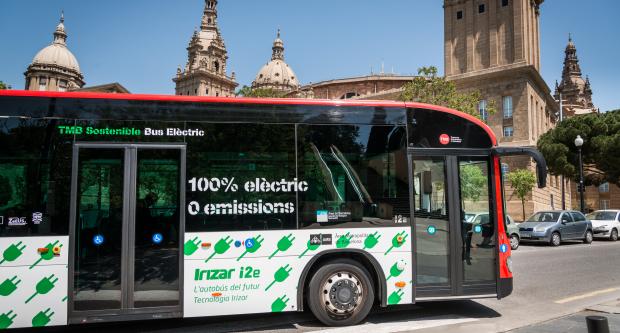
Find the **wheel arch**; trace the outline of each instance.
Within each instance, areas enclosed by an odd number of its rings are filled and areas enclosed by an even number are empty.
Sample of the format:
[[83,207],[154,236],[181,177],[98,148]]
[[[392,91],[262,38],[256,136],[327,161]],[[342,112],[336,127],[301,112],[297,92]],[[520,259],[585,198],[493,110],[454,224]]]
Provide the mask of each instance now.
[[370,272],[376,291],[376,297],[378,297],[381,307],[387,307],[387,297],[386,278],[380,265],[376,259],[367,252],[359,249],[330,249],[319,253],[312,258],[305,266],[299,278],[297,289],[297,311],[303,311],[304,307],[304,295],[308,285],[308,279],[314,271],[315,271],[324,263],[337,258],[345,258],[355,260],[364,266]]

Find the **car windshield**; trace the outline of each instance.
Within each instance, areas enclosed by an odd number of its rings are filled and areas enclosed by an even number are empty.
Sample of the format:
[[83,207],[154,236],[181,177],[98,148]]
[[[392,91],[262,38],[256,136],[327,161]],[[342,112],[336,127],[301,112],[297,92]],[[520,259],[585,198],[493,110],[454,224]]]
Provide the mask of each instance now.
[[616,216],[616,212],[597,211],[586,215],[587,219],[592,220],[614,220]]
[[539,212],[528,218],[526,222],[557,222],[558,218],[560,214],[559,212]]
[[465,213],[465,221],[467,222],[471,222],[472,220],[475,216],[475,214],[467,213]]

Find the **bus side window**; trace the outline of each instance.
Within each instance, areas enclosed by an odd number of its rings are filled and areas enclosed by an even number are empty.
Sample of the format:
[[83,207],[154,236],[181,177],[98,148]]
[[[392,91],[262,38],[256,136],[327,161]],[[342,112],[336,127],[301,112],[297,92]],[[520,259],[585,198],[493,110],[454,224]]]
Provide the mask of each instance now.
[[308,191],[299,192],[300,213],[300,227],[324,227],[337,225],[341,227],[364,227],[391,226],[409,223],[410,217],[408,201],[408,171],[407,167],[405,127],[392,126],[342,125],[335,126],[307,125],[298,125],[298,177],[308,183]]

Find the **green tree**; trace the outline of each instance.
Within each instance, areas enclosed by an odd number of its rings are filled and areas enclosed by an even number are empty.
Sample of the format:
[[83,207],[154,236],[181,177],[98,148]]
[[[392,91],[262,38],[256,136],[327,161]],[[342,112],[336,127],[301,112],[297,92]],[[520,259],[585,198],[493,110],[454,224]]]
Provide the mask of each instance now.
[[521,199],[522,207],[523,221],[526,218],[525,213],[525,200],[526,196],[530,193],[533,187],[536,183],[536,177],[532,171],[525,169],[520,169],[514,171],[507,174],[507,178],[515,192],[517,196]]
[[255,89],[251,87],[245,85],[237,91],[236,95],[245,97],[268,98],[283,98],[284,94],[283,93],[270,88],[257,88]]
[[0,81],[0,90],[6,90],[11,89],[11,86],[7,84],[2,81]]
[[[428,67],[423,67],[418,69],[418,76],[404,86],[401,94],[400,99],[404,101],[411,101],[439,105],[458,110],[476,117],[481,118],[478,107],[479,103],[483,98],[480,92],[476,90],[468,92],[457,92],[456,86],[453,81],[449,81],[444,77],[437,76],[437,68],[433,66]],[[496,112],[495,102],[491,100],[487,104],[487,113],[492,114]]]
[[544,156],[547,162],[549,173],[557,175],[563,175],[568,178],[577,180],[579,176],[579,162],[578,149],[573,143],[578,134],[585,140],[582,149],[584,169],[584,176],[586,185],[598,185],[604,182],[609,182],[620,186],[620,137],[620,109],[602,113],[593,113],[572,117],[560,122],[557,126],[540,137],[537,144],[537,148]]
[[470,164],[460,166],[461,195],[462,197],[462,205],[465,210],[465,201],[469,200],[473,202],[477,202],[486,189],[485,185],[487,181],[487,177],[483,173],[480,167]]

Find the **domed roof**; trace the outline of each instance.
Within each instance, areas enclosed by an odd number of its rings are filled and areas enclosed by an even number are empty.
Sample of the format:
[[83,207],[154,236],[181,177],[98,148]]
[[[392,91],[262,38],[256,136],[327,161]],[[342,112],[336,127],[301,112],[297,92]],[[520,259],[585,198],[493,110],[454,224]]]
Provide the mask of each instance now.
[[289,66],[289,65],[282,60],[277,59],[271,61],[262,67],[258,73],[254,82],[256,86],[283,85],[290,86],[291,89],[299,87],[299,82],[293,70]]
[[252,84],[252,88],[271,88],[277,90],[295,90],[299,88],[300,84],[296,75],[290,66],[284,61],[284,44],[280,36],[280,31],[278,30],[277,37],[273,44],[273,52],[271,60],[261,68]]
[[37,53],[33,59],[32,65],[53,65],[61,67],[80,73],[80,69],[79,64],[76,58],[73,54],[67,47],[66,43],[67,35],[65,31],[64,20],[64,15],[60,18],[60,23],[58,24],[54,33],[54,40],[52,44],[44,48]]
[[80,72],[79,64],[76,58],[72,53],[66,46],[59,44],[54,43],[46,47],[37,53],[33,60],[33,64],[50,65],[55,65],[76,71],[76,72]]

